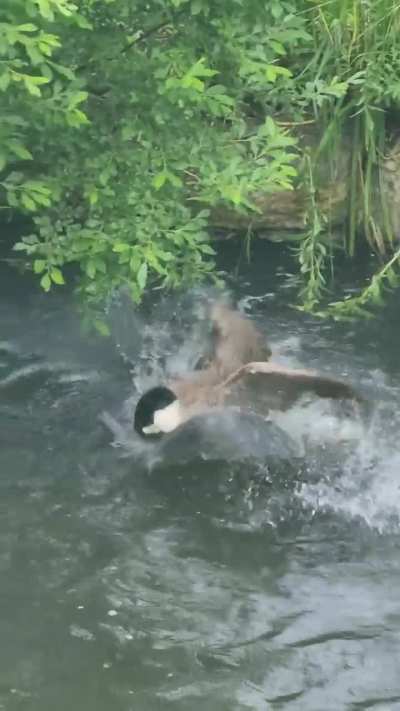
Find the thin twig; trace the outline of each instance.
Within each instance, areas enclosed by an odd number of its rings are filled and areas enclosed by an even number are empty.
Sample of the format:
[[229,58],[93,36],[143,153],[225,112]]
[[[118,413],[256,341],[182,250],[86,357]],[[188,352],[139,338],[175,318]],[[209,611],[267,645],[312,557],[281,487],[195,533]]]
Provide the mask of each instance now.
[[276,121],[276,124],[280,126],[289,127],[299,126],[313,124],[315,123],[315,119],[309,119],[311,120],[306,120],[297,122],[285,121]]

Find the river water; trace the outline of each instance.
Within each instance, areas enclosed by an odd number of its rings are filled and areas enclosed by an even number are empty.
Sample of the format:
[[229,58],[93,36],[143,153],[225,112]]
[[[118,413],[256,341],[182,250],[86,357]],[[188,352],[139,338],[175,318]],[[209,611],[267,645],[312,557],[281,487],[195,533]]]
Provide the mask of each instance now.
[[399,355],[398,303],[393,302],[373,325],[348,326],[314,321],[289,308],[293,295],[283,275],[288,268],[276,247],[259,246],[254,264],[235,273],[232,254],[225,258],[239,302],[268,334],[277,359],[292,365],[306,365],[349,378],[376,404],[367,425],[339,418],[325,403],[296,408],[281,425],[309,444],[301,475],[279,478],[258,456],[205,457],[205,450],[184,462],[151,461],[132,435],[131,451],[115,446],[98,416],[105,409],[117,419],[126,417],[139,389],[154,381],[155,374],[189,367],[197,348],[190,327],[197,313],[195,296],[167,299],[137,315],[122,301],[109,310],[113,339],[82,335],[71,297],[61,289],[49,296],[40,293],[28,278],[2,267],[0,314],[0,709],[43,711],[155,711],[161,709],[196,711],[276,710],[337,711],[344,709],[400,709],[400,532]]

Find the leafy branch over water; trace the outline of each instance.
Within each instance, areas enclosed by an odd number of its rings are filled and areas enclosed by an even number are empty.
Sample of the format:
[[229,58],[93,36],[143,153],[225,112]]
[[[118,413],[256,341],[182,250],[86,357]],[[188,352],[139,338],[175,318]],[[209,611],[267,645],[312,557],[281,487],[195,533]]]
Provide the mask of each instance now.
[[[295,165],[300,150],[291,128],[313,122],[324,129],[315,160],[326,160],[348,123],[353,130],[349,222],[343,249],[354,256],[361,233],[378,253],[388,256],[388,265],[377,272],[364,296],[331,305],[325,313],[341,316],[360,315],[366,302],[382,298],[381,282],[396,286],[393,224],[387,209],[381,164],[388,142],[387,116],[398,111],[400,56],[398,45],[399,9],[393,0],[331,0],[319,3],[308,0],[235,1],[185,0],[30,0],[3,0],[0,10],[0,210],[31,215],[35,229],[15,246],[28,256],[44,290],[65,283],[65,265],[76,263],[80,269],[78,288],[87,303],[96,304],[123,285],[136,302],[152,284],[172,287],[215,277],[214,249],[209,240],[210,215],[215,207],[225,204],[239,214],[257,214],[254,195],[291,189],[300,179],[309,189],[308,229],[298,251],[304,286],[300,294],[304,309],[321,314],[320,301],[327,296],[332,255],[325,238],[326,220],[318,204],[313,159],[306,157],[306,173],[298,177]],[[376,185],[380,185],[381,219],[376,218]]]

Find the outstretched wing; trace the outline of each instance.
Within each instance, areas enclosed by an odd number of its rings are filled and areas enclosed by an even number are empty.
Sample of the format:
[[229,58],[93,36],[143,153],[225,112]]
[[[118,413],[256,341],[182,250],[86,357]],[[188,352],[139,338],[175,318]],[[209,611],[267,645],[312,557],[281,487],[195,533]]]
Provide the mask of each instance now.
[[342,381],[322,375],[313,371],[292,369],[268,362],[252,362],[243,366],[225,380],[221,387],[226,394],[226,400],[233,402],[243,401],[243,397],[246,392],[253,402],[263,402],[265,406],[271,409],[286,410],[304,394],[309,393],[321,398],[329,398],[339,400],[350,400],[354,402],[361,402],[362,398],[356,393],[352,386]]

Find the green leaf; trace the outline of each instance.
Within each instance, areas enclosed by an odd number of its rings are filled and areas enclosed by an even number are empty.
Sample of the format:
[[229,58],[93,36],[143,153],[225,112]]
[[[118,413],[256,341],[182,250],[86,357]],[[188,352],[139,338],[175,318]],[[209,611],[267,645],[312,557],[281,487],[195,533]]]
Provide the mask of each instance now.
[[86,101],[88,97],[88,93],[83,91],[79,91],[72,94],[68,97],[68,108],[71,110],[75,108],[81,103],[85,102]]
[[39,10],[41,15],[46,19],[51,21],[54,19],[54,15],[50,7],[50,5],[49,0],[36,0],[36,1],[39,6]]
[[196,62],[189,70],[188,74],[199,77],[199,76],[208,77],[215,76],[219,71],[211,69],[205,65],[205,58],[202,58]]
[[181,82],[183,88],[191,88],[201,93],[204,92],[205,86],[204,82],[189,73],[189,74],[184,77]]
[[103,259],[102,259],[98,257],[94,257],[92,260],[97,271],[101,272],[102,274],[106,274],[107,270],[106,264]]
[[216,252],[215,251],[210,245],[206,244],[201,244],[200,246],[199,244],[199,249],[202,253],[211,255],[215,255]]
[[26,252],[28,248],[27,244],[26,244],[23,242],[18,242],[14,244],[13,249],[15,251],[24,251]]
[[8,143],[10,150],[16,155],[23,160],[33,160],[33,157],[29,150],[21,143],[15,139],[10,139]]
[[99,319],[96,319],[93,323],[94,326],[99,333],[101,335],[105,337],[106,337],[110,335],[110,330],[107,324],[103,321]]
[[131,249],[131,245],[126,243],[121,243],[121,242],[113,245],[113,251],[119,253],[121,253]]
[[15,192],[12,190],[8,190],[7,193],[7,200],[9,205],[18,209],[19,205]]
[[338,98],[340,98],[345,95],[348,89],[348,82],[342,82],[332,81],[331,84],[325,87],[325,93],[332,95]]
[[274,1],[270,3],[270,4],[272,16],[276,19],[277,19],[281,17],[284,11],[283,5],[278,1]]
[[52,61],[51,64],[52,68],[56,71],[62,76],[66,78],[67,80],[72,81],[75,79],[75,75],[73,71],[69,68],[59,64]]
[[0,90],[2,91],[6,91],[10,84],[11,79],[11,75],[9,71],[5,70],[0,76]]
[[88,21],[86,17],[85,18],[82,14],[76,13],[75,12],[74,18],[78,26],[82,29],[86,29],[90,30],[93,28],[92,24]]
[[95,188],[91,190],[88,195],[90,205],[95,205],[98,201],[98,192]]
[[100,184],[104,187],[106,186],[109,180],[110,176],[109,171],[105,169],[100,172],[99,177]]
[[267,116],[264,123],[264,127],[267,133],[272,136],[276,134],[277,128],[275,123],[271,117]]
[[130,288],[130,291],[131,297],[134,303],[140,303],[141,298],[141,294],[140,290],[137,285],[133,283]]
[[86,273],[91,280],[95,277],[97,269],[94,260],[90,259],[87,263],[85,269]]
[[191,13],[192,15],[196,15],[203,11],[203,7],[204,9],[203,1],[201,0],[192,0],[191,5]]
[[274,65],[266,65],[265,69],[265,73],[266,79],[272,83],[274,83],[276,79],[277,74],[276,69]]
[[277,54],[282,56],[286,55],[286,51],[283,45],[279,42],[275,40],[270,40],[270,45],[274,50]]
[[397,288],[399,285],[399,280],[400,282],[399,276],[394,272],[395,271],[391,268],[390,267],[386,273],[386,276],[389,284],[391,288]]
[[34,260],[33,267],[35,273],[37,274],[41,273],[45,270],[47,262],[46,261],[41,259],[36,259],[38,260]]
[[242,202],[242,194],[240,188],[234,185],[225,185],[221,191],[224,198],[228,200],[233,202],[233,204],[238,205]]
[[175,187],[179,187],[179,188],[183,186],[183,182],[180,177],[168,171],[166,174],[166,176],[171,184]]
[[290,77],[292,76],[292,72],[288,69],[277,64],[268,64],[265,68],[265,74],[268,81],[275,82],[277,76],[281,76]]
[[[26,50],[28,54],[32,64],[35,66],[43,62],[44,61],[44,57],[42,53],[38,51],[36,47],[31,44],[26,44]],[[43,65],[42,72],[45,68],[47,71],[47,75],[51,70],[45,65]]]
[[21,195],[21,200],[22,204],[27,210],[31,211],[35,211],[36,209],[36,205],[34,201],[28,194],[23,192]]
[[33,96],[41,97],[41,92],[38,85],[47,84],[49,81],[49,79],[45,77],[36,77],[27,75],[23,75],[24,84],[28,92]]
[[65,284],[64,278],[62,273],[60,269],[55,267],[53,267],[50,271],[50,275],[51,279],[54,283],[58,285],[62,285]]
[[38,28],[37,26],[31,23],[24,23],[26,24],[17,25],[15,29],[19,31],[20,32],[25,32],[30,33],[35,32],[39,29]]
[[67,111],[66,116],[68,125],[74,128],[77,128],[81,126],[89,124],[90,122],[86,114],[78,109],[74,109]]
[[144,290],[145,287],[147,282],[147,277],[148,269],[147,264],[148,263],[144,262],[139,269],[138,273],[137,274],[137,281],[141,289]]
[[140,258],[139,254],[135,253],[133,253],[133,254],[129,261],[129,265],[132,272],[137,272],[140,266]]
[[41,76],[37,76],[23,75],[24,79],[28,80],[31,83],[35,85],[41,85],[49,83],[49,79],[47,77]]
[[37,180],[27,180],[24,184],[25,188],[40,194],[47,196],[51,194],[50,188],[44,183]]
[[152,181],[152,183],[156,190],[159,190],[165,183],[167,179],[168,175],[165,171],[164,171],[155,175]]
[[162,250],[157,250],[157,257],[165,262],[169,262],[174,260],[175,257],[174,256],[171,252],[166,252]]
[[45,291],[47,292],[50,290],[51,286],[51,281],[50,277],[48,273],[47,273],[41,278],[40,283],[40,284]]

